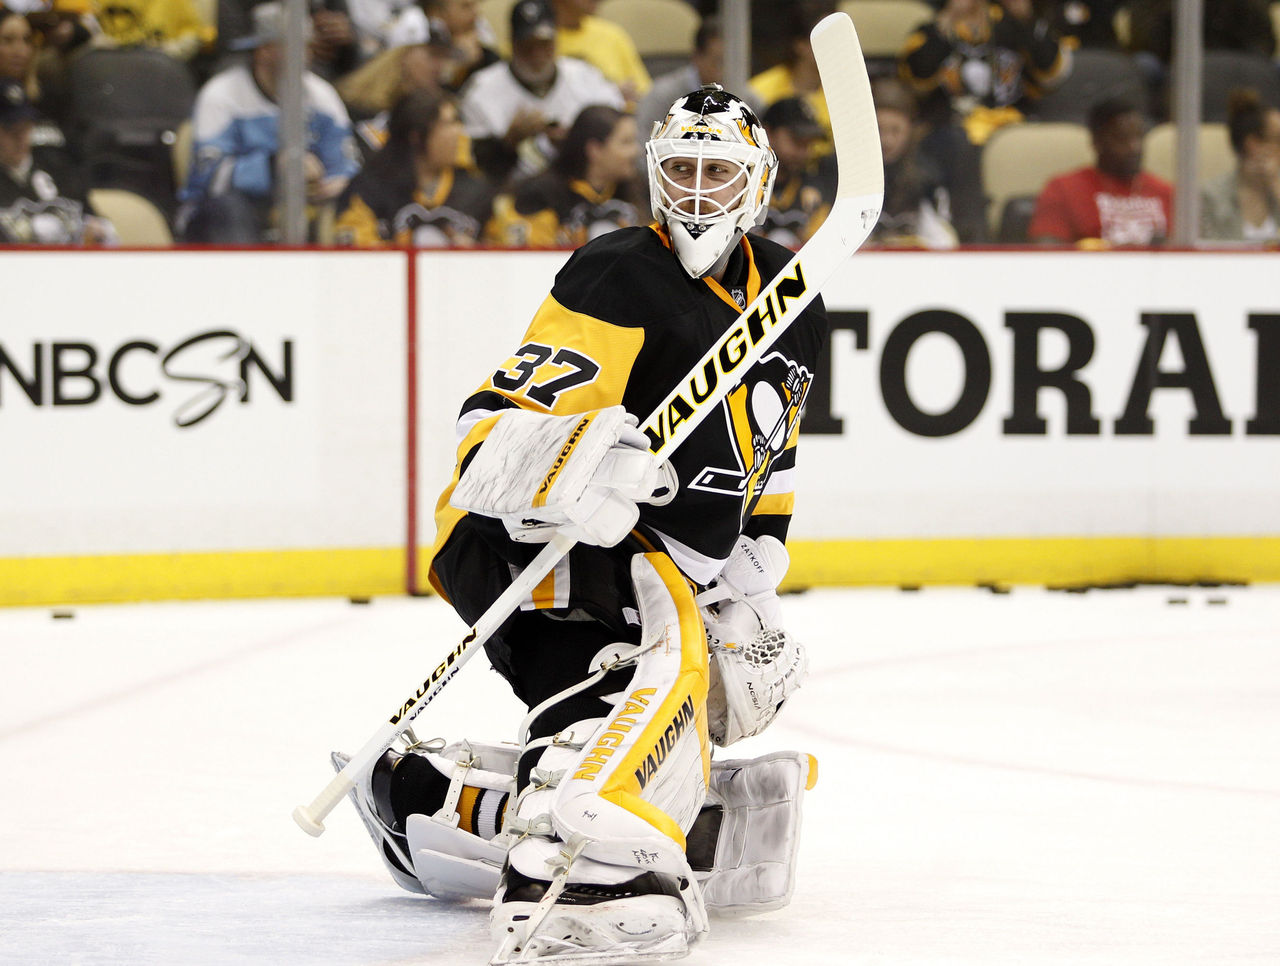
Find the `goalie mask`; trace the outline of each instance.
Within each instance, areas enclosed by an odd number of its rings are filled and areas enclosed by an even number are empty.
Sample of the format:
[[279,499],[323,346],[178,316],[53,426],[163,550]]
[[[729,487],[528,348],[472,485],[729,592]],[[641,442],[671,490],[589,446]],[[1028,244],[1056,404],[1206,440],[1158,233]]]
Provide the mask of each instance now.
[[676,100],[664,120],[656,123],[646,149],[652,211],[656,220],[667,227],[676,254],[685,270],[694,278],[709,275],[722,266],[729,252],[747,230],[764,222],[778,164],[761,123],[748,105],[716,85],[709,85]]

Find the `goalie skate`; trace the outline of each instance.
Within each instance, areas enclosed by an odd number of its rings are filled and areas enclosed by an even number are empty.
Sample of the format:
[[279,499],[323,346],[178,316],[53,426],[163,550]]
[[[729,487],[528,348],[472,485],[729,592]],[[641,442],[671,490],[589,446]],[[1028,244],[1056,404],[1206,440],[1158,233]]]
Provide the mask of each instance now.
[[[557,884],[529,879],[508,867],[495,905],[491,931],[499,945],[491,966],[521,963],[559,963],[589,966],[662,961],[681,958],[689,952],[685,898],[681,898],[681,884],[648,872],[615,886],[567,884],[557,893]],[[684,890],[697,887],[683,879]]]

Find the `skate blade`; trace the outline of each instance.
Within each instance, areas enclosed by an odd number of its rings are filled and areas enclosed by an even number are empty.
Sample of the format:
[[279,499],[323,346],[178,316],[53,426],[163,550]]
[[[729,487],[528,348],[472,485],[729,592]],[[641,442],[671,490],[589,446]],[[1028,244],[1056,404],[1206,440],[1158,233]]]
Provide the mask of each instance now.
[[689,942],[684,929],[668,932],[652,939],[629,935],[619,924],[592,921],[578,917],[557,916],[540,924],[532,937],[524,940],[516,930],[507,934],[490,962],[490,966],[511,966],[524,963],[569,964],[573,966],[618,966],[625,964],[667,961],[682,958],[689,954]]
[[490,966],[516,966],[520,964],[563,964],[575,966],[622,966],[630,964],[669,961],[683,958],[689,954],[689,947],[683,936],[670,937],[654,948],[621,948],[605,950],[596,947],[584,948],[565,941],[536,938],[525,947],[506,954],[502,949],[490,962]]

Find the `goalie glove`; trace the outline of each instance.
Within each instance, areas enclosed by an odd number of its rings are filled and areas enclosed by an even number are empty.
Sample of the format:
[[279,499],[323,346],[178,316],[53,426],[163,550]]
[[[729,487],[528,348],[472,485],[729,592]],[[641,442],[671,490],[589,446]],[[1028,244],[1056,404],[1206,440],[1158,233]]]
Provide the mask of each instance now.
[[577,541],[611,547],[623,539],[638,522],[638,502],[665,503],[675,496],[676,478],[668,463],[658,464],[648,451],[649,440],[621,405],[571,416],[555,416],[520,410],[504,410],[460,478],[449,501],[456,508],[502,520],[514,541],[545,544],[557,529],[567,529]]
[[789,565],[789,555],[781,541],[766,535],[757,541],[743,535],[719,575],[697,599],[705,622],[710,653],[710,687],[707,706],[709,735],[716,744],[723,747],[761,732],[771,723],[784,701],[799,687],[807,671],[807,656],[803,645],[781,628],[781,609],[776,590]]

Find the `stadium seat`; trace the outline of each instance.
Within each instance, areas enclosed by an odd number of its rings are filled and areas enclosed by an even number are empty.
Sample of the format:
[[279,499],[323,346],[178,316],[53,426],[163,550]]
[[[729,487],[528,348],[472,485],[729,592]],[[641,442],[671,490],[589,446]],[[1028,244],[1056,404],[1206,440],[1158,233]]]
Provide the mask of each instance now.
[[1140,69],[1129,54],[1117,51],[1084,48],[1073,51],[1073,66],[1070,74],[1059,86],[1047,92],[1036,104],[1032,112],[1039,120],[1086,123],[1090,109],[1094,104],[1108,97],[1124,97],[1131,101],[1149,118],[1151,112],[1146,81]]
[[923,0],[842,0],[838,8],[848,14],[854,23],[865,58],[897,58],[907,38],[915,28],[934,19],[935,11]]
[[988,202],[988,223],[993,237],[998,237],[1006,205],[1014,198],[1036,197],[1050,177],[1093,163],[1094,158],[1090,133],[1084,125],[1067,122],[1019,122],[1000,127],[984,146],[981,161],[983,190]]
[[[1226,125],[1221,123],[1207,123],[1200,126],[1198,170],[1197,182],[1202,184],[1218,177],[1235,167],[1235,159]],[[1152,128],[1144,138],[1144,167],[1152,173],[1171,181],[1175,176],[1177,127],[1172,123],[1163,123]]]
[[595,15],[620,25],[629,34],[642,58],[647,61],[658,57],[676,59],[682,64],[693,51],[693,39],[700,22],[699,14],[687,0],[601,0]]
[[183,121],[174,132],[174,138],[171,148],[171,161],[175,190],[181,189],[186,183],[192,158],[191,154],[193,143],[193,125],[190,119]]
[[122,245],[137,247],[166,247],[171,245],[173,240],[168,224],[160,210],[145,198],[139,195],[125,190],[100,188],[90,190],[88,194],[89,202],[97,213],[110,220],[118,233]]
[[163,209],[172,211],[175,193],[170,152],[177,127],[191,115],[195,97],[195,81],[185,65],[154,47],[91,48],[75,58],[68,69],[70,108],[67,135],[84,160],[91,186],[121,188],[141,194]]

